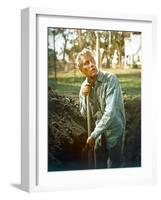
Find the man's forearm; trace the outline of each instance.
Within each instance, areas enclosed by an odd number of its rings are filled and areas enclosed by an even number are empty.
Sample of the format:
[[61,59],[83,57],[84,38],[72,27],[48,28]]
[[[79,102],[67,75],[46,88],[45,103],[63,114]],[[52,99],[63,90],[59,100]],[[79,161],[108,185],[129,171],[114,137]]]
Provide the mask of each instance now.
[[86,106],[86,100],[85,95],[84,97],[81,93],[79,97],[80,101],[80,112],[83,117],[86,118],[87,111]]

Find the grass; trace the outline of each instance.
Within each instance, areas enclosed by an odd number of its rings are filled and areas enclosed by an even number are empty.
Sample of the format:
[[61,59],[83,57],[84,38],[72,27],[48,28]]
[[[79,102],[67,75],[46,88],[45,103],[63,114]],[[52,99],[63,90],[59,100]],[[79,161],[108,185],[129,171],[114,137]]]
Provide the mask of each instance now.
[[[65,95],[72,96],[76,96],[80,93],[79,92],[81,84],[84,80],[85,79],[78,70],[70,70],[72,71],[66,73],[64,72],[57,72],[57,81],[55,81],[55,79],[53,75],[51,74],[49,75],[48,80],[48,86],[60,94]],[[129,98],[133,98],[131,99],[137,98],[141,99],[141,70],[139,69],[109,69],[107,70],[102,70],[104,71],[108,71],[117,75],[118,78],[122,88],[123,94]]]

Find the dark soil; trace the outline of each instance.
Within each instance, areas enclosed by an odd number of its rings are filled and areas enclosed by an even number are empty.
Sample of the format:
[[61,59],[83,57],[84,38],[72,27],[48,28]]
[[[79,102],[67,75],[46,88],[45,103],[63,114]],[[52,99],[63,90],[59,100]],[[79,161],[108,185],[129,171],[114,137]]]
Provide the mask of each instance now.
[[141,103],[140,99],[137,99],[129,100],[125,98],[125,103],[126,119],[125,142],[124,155],[125,163],[125,167],[137,167],[141,166]]
[[56,170],[68,170],[81,169],[86,168],[87,161],[82,158],[81,152],[85,145],[87,136],[86,125],[85,121],[80,114],[79,109],[79,105],[71,98],[57,95],[55,92],[49,91],[48,96],[48,162],[48,166],[49,171]]
[[[87,158],[86,151],[83,151],[86,143],[87,135],[87,131],[86,122],[80,114],[78,101],[78,97],[74,98],[69,97],[61,96],[49,89],[48,96],[48,170],[52,171],[73,170],[88,169]],[[124,153],[122,167],[137,167],[141,165],[141,109],[139,100],[135,100],[131,101],[125,100],[126,118],[127,122],[126,129],[126,133]]]

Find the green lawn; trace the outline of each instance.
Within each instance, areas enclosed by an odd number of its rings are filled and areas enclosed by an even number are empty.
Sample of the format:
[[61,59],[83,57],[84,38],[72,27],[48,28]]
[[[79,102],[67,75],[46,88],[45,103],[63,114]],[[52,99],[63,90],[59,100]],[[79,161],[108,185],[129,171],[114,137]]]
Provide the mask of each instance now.
[[[52,88],[52,89],[60,94],[65,95],[72,96],[76,96],[79,94],[80,86],[84,79],[84,78],[78,70],[73,70],[67,73],[61,72],[59,72],[57,74],[57,81],[55,81],[55,79],[53,75],[50,75],[48,78],[48,86]],[[140,99],[141,97],[141,70],[139,69],[109,69],[103,71],[108,71],[112,73],[116,74],[120,82],[123,92],[123,94],[127,97],[131,99],[138,98]]]

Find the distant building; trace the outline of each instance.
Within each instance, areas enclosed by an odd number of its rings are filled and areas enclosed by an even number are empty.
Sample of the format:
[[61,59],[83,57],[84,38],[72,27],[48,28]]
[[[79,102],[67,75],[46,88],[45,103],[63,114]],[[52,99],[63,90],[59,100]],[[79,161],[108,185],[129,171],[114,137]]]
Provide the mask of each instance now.
[[141,46],[141,33],[139,32],[131,32],[130,37],[126,37],[124,38],[125,50],[125,56],[126,57],[122,58],[122,63],[123,61],[124,68],[140,68],[142,63]]

